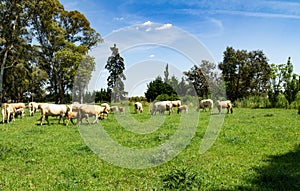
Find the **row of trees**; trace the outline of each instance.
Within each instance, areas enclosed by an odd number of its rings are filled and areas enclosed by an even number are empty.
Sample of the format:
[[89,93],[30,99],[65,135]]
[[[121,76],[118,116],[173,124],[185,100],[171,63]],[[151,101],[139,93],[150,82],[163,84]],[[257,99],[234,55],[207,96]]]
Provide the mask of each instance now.
[[[0,101],[14,100],[21,101],[27,95],[45,99],[46,94],[49,101],[53,101],[57,103],[63,103],[72,97],[81,102],[85,98],[96,96],[96,101],[110,100],[119,101],[125,98],[127,94],[123,82],[126,78],[123,72],[125,68],[124,60],[120,55],[116,44],[111,48],[112,54],[108,59],[105,67],[110,74],[107,80],[108,88],[92,93],[84,93],[85,89],[91,77],[91,73],[95,67],[95,60],[88,55],[88,51],[102,41],[100,34],[95,31],[83,14],[77,11],[66,11],[63,6],[58,0],[3,0],[0,4],[0,94]],[[145,96],[148,101],[152,101],[162,94],[169,96],[173,99],[187,95],[205,98],[211,97],[215,99],[222,99],[226,92],[227,98],[233,101],[244,99],[253,96],[267,97],[274,107],[278,101],[279,95],[284,95],[288,102],[292,103],[300,89],[300,77],[293,72],[293,67],[290,57],[286,64],[269,64],[267,58],[261,50],[254,51],[238,50],[228,46],[224,52],[223,61],[217,65],[208,61],[203,60],[198,65],[194,65],[190,70],[183,72],[184,76],[180,80],[175,76],[170,76],[167,64],[163,78],[158,76],[155,80],[149,83]],[[221,73],[217,72],[219,68]]]
[[[224,53],[223,61],[217,65],[208,61],[203,60],[200,64],[194,66],[188,71],[183,72],[185,77],[179,82],[175,76],[172,76],[169,80],[168,68],[167,64],[164,74],[164,80],[159,76],[153,81],[148,84],[148,88],[145,94],[148,101],[156,99],[160,94],[166,94],[172,97],[173,93],[179,96],[191,95],[189,96],[197,96],[201,98],[226,99],[229,99],[233,101],[238,101],[252,97],[262,97],[267,99],[271,107],[275,107],[277,103],[283,94],[289,105],[296,99],[297,94],[300,90],[300,77],[293,72],[293,66],[291,62],[291,58],[288,58],[287,63],[283,64],[269,64],[267,58],[261,50],[254,51],[240,50],[236,50],[231,47],[227,47]],[[217,66],[221,72],[217,72]]]
[[1,62],[0,79],[0,101],[6,101],[9,99],[17,101],[21,101],[25,93],[30,96],[41,97],[46,93],[51,101],[65,103],[65,97],[73,89],[75,93],[79,94],[79,99],[82,99],[83,91],[91,77],[91,73],[95,67],[94,59],[87,54],[89,50],[102,41],[101,36],[91,27],[89,22],[84,15],[77,11],[66,11],[63,6],[58,0],[2,0],[0,4],[0,58]]

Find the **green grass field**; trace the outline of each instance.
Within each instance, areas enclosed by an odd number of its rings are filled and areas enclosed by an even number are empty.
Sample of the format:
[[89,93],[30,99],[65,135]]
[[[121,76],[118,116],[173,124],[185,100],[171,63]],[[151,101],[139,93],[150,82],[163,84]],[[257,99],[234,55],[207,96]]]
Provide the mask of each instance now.
[[[39,113],[32,117],[27,116],[23,119],[18,119],[8,124],[0,124],[0,190],[164,190],[180,188],[184,190],[192,189],[197,190],[300,190],[300,117],[296,110],[274,109],[242,109],[236,108],[233,114],[225,114],[224,123],[217,139],[209,150],[202,155],[198,152],[210,118],[210,113],[200,112],[200,120],[195,133],[186,148],[170,161],[150,168],[134,169],[119,167],[98,157],[85,143],[76,125],[59,125],[54,117],[50,118],[51,125],[38,126]],[[136,134],[127,130],[120,124],[115,116],[111,114],[106,120],[99,121],[100,125],[83,126],[79,128],[103,128],[111,138],[122,146],[137,149],[145,149],[158,146],[169,140],[175,133],[181,119],[177,113],[166,117],[165,121],[159,128],[152,132]],[[132,114],[133,118],[140,122],[146,122],[151,118],[148,112],[144,112],[140,115]],[[154,164],[162,160],[161,156],[154,156],[148,161]],[[112,150],[111,152],[122,158],[118,150]],[[162,116],[153,116],[159,118]]]

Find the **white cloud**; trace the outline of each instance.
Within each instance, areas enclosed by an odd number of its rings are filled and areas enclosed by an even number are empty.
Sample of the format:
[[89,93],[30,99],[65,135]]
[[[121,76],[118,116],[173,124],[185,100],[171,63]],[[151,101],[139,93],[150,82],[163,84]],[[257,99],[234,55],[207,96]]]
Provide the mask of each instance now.
[[149,55],[149,58],[154,58],[155,56],[156,55],[153,54]]
[[172,27],[172,24],[166,23],[168,24],[165,24],[159,27],[156,27],[155,30],[163,30],[168,29]]
[[124,19],[124,17],[116,17],[114,18],[113,19],[113,20],[118,21],[123,21]]
[[153,23],[154,22],[148,21],[147,21],[143,23],[143,26],[151,26]]
[[152,30],[150,26],[149,28],[148,28],[144,31],[148,32]]

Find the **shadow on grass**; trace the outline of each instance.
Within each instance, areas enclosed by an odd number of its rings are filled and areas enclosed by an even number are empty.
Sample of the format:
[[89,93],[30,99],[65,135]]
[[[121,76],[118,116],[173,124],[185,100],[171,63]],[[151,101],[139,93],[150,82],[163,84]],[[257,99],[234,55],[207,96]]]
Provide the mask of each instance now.
[[266,161],[268,164],[264,166],[255,168],[254,169],[258,175],[249,180],[251,185],[255,188],[240,188],[243,190],[283,190],[300,190],[300,144],[295,147],[294,151],[289,152],[281,155],[272,155],[267,157]]

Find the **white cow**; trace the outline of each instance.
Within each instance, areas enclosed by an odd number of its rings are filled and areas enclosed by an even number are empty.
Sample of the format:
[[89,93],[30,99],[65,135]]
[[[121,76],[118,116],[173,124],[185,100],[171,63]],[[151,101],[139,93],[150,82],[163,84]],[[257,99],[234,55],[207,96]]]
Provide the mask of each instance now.
[[15,109],[11,104],[3,103],[2,106],[2,123],[4,123],[6,119],[7,123],[8,123],[13,120],[14,122],[15,120]]
[[15,118],[17,118],[20,114],[21,119],[22,118],[25,116],[25,112],[24,108],[19,108],[15,110]]
[[94,115],[95,119],[92,123],[98,123],[98,118],[101,117],[102,119],[108,116],[109,111],[108,110],[106,107],[95,105],[91,105],[82,104],[74,106],[74,110],[78,110],[77,124],[78,124],[83,120],[81,119],[85,118],[89,125],[90,124],[89,117]]
[[233,112],[233,107],[231,101],[229,100],[223,101],[219,101],[218,99],[217,103],[217,107],[219,111],[220,114],[221,112],[221,111],[223,108],[227,108],[227,113],[231,112],[232,114]]
[[179,105],[177,112],[178,114],[182,112],[183,111],[185,111],[185,113],[188,113],[188,106],[186,105],[181,105],[180,107]]
[[29,116],[33,116],[37,111],[39,107],[39,104],[35,102],[29,102],[28,106],[29,112]]
[[105,107],[108,112],[111,110],[110,105],[107,103],[103,103],[99,106]]
[[142,103],[138,102],[135,102],[134,107],[134,108],[135,113],[142,113],[143,111]]
[[203,109],[203,111],[206,111],[206,107],[207,109],[208,107],[209,111],[212,111],[213,107],[213,100],[211,99],[204,99],[202,100],[201,100],[196,110],[196,111],[200,111],[198,110]]
[[41,126],[45,118],[48,123],[49,126],[49,123],[48,116],[59,116],[59,118],[58,125],[63,117],[63,121],[64,120],[67,113],[68,112],[72,112],[72,105],[58,104],[47,104],[45,103],[41,105],[41,113],[40,122]]
[[164,114],[165,111],[169,111],[169,115],[171,115],[172,112],[173,114],[173,106],[171,102],[172,101],[159,101],[154,103],[152,108],[150,112],[151,112],[151,115],[156,114],[156,112],[159,112],[160,114]]

